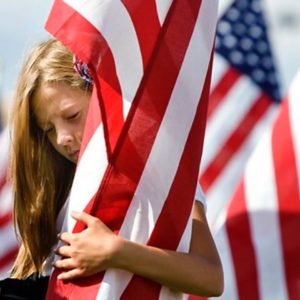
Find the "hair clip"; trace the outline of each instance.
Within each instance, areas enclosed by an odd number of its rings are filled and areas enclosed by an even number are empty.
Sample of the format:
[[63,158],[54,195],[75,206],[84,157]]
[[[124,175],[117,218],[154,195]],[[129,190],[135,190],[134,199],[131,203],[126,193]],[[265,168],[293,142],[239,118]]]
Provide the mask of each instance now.
[[74,63],[74,68],[79,75],[84,80],[89,84],[93,84],[93,80],[89,70],[88,65],[84,63],[80,60],[74,55],[73,61]]

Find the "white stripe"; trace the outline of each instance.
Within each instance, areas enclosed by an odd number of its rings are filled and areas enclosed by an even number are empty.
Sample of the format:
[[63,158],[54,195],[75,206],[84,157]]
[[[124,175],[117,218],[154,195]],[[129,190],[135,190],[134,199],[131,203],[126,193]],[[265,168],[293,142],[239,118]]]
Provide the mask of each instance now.
[[213,69],[211,83],[211,91],[213,91],[221,79],[224,74],[228,71],[228,64],[224,58],[222,56],[215,52],[214,55]]
[[156,7],[159,20],[161,26],[163,25],[165,18],[167,14],[172,3],[172,0],[155,0],[156,4]]
[[0,179],[6,176],[8,161],[9,154],[10,140],[10,133],[8,128],[4,128],[0,135],[0,146],[1,150],[0,161]]
[[[128,210],[119,234],[128,239],[142,243],[146,243],[152,231],[168,193],[176,172],[188,134],[189,133],[205,80],[207,68],[208,68],[213,41],[215,28],[215,24],[212,20],[216,19],[216,1],[204,0],[198,18],[197,25],[193,33],[192,37],[167,109],[138,186],[134,197]],[[116,295],[113,291],[117,290],[117,286],[124,273],[119,276],[116,273],[117,279],[110,283],[110,288],[113,295],[109,295],[108,299],[119,299],[122,294]],[[102,286],[101,284],[97,299],[102,299]],[[105,277],[111,277],[111,273],[116,271],[109,270],[105,273]],[[194,76],[191,74],[199,74],[200,78]],[[131,277],[129,274],[126,280],[130,281]],[[181,118],[180,122],[177,121],[179,115]],[[199,41],[206,41],[206,43],[199,43]]]
[[219,12],[218,14],[220,18],[228,9],[230,5],[233,5],[231,4],[235,1],[233,0],[222,0],[224,1],[219,1]]
[[[118,0],[111,1],[107,0],[96,0],[92,1],[86,0],[63,0],[84,17],[99,30],[107,42],[112,52],[114,59],[118,78],[120,83],[123,99],[125,101],[132,102],[143,75],[143,63],[138,41],[134,27],[130,17],[122,2]],[[127,117],[128,109],[124,111],[124,116]],[[128,105],[124,104],[125,108],[128,108]]]
[[12,211],[13,205],[12,194],[12,190],[11,185],[7,184],[0,190],[0,216],[10,212]]
[[299,191],[300,189],[300,123],[299,119],[300,105],[300,71],[295,78],[295,79],[291,87],[289,94],[289,110],[292,133],[294,147],[296,159],[297,172],[298,176],[299,184]]
[[83,211],[89,202],[96,193],[100,183],[108,164],[106,155],[105,140],[103,134],[103,127],[101,123],[90,140],[82,156],[77,168],[70,196],[69,205],[67,209],[66,218],[61,231],[72,231],[76,223],[74,219],[69,216],[69,212],[73,210],[76,211]]
[[15,235],[15,233],[11,222],[8,223],[0,228],[0,235],[2,243],[1,241],[0,245],[0,256],[2,257],[6,255],[11,251],[16,248],[17,242]]
[[[181,238],[180,242],[177,249],[178,252],[183,252],[187,253],[189,250],[189,246],[191,241],[192,231],[192,221],[193,223],[192,215],[193,209],[189,218],[188,223]],[[160,295],[159,296],[159,300],[166,299],[171,299],[178,300],[183,299],[184,295],[182,293],[176,292],[172,289],[163,286],[161,289]]]
[[[205,150],[203,154],[201,169],[203,172],[212,161],[222,145],[226,142],[229,137],[250,109],[255,101],[261,94],[258,88],[253,84],[249,78],[243,76],[232,88],[214,114],[208,121],[206,132],[204,147]],[[216,141],[220,146],[216,148]]]
[[[96,193],[98,189],[108,164],[107,159],[105,141],[103,133],[103,125],[101,122],[100,124],[89,141],[77,167],[70,194],[70,196],[66,201],[57,218],[57,232],[72,232],[76,223],[76,222],[70,215],[70,211],[83,211],[93,197]],[[47,265],[52,265],[52,260],[55,261],[61,257],[56,255],[48,258]],[[56,246],[61,246],[63,242],[59,242]]]
[[182,300],[184,299],[184,295],[182,293],[178,292],[175,291],[163,286],[161,289],[158,300],[159,299],[160,300],[168,299],[173,300]]
[[261,137],[263,133],[271,124],[274,117],[277,113],[278,109],[278,105],[273,105],[260,120],[256,122],[255,126],[243,145],[240,148],[234,155],[228,164],[217,178],[207,193],[208,204],[207,217],[209,223],[212,228],[214,227],[219,214],[225,209],[225,207],[230,200],[237,186],[243,175],[247,161]]
[[[238,300],[237,286],[236,281],[235,273],[232,258],[231,251],[227,236],[225,225],[226,211],[223,215],[219,217],[217,226],[216,227],[216,231],[212,232],[222,262],[224,275],[224,291],[221,297],[216,298],[222,300]],[[208,205],[209,207],[209,202]]]
[[272,160],[271,137],[270,129],[263,138],[248,163],[245,176],[245,188],[246,202],[249,215],[251,233],[256,255],[258,272],[260,299],[265,300],[273,299],[283,300],[288,299],[286,287],[285,274],[283,263],[283,259],[281,246],[280,227],[278,215],[278,207],[273,164]]

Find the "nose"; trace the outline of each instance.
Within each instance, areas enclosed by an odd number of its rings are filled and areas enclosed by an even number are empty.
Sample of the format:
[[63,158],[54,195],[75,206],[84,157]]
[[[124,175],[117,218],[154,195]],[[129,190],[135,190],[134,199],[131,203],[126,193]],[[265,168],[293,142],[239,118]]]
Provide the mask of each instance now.
[[69,145],[73,140],[73,137],[71,133],[64,131],[58,131],[57,134],[57,144],[63,146]]

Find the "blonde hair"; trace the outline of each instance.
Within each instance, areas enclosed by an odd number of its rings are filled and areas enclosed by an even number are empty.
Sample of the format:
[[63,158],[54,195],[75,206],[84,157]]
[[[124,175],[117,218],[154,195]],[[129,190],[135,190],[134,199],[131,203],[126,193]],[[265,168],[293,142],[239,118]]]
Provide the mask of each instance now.
[[56,242],[56,218],[67,197],[74,175],[75,165],[56,152],[41,129],[37,126],[32,109],[32,98],[39,87],[45,83],[52,82],[63,82],[75,88],[86,90],[90,89],[86,83],[74,70],[72,54],[58,41],[52,39],[38,45],[31,51],[20,72],[16,90],[15,101],[16,105],[13,116],[13,123],[11,161],[11,174],[14,202],[14,224],[21,240],[21,246],[11,274],[16,278],[25,278],[34,272],[41,272],[44,261],[49,256],[51,249]]

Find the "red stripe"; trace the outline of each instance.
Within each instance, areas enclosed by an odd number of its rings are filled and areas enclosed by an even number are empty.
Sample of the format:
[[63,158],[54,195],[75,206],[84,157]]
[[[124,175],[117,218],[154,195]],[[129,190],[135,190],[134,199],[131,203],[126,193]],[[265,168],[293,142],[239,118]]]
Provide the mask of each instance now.
[[101,114],[97,96],[96,90],[93,90],[89,106],[89,110],[87,116],[87,122],[86,122],[82,141],[81,146],[79,158],[80,156],[80,159],[85,150],[89,142],[97,129],[101,123]]
[[3,214],[5,215],[0,215],[0,228],[7,225],[7,224],[11,223],[12,219],[12,215],[10,211],[9,213]]
[[[182,51],[178,51],[178,40],[172,38],[176,35],[178,30],[177,26],[172,27],[172,22],[165,31],[163,37],[166,39],[160,39],[160,48],[156,48],[154,58],[150,60],[149,74],[145,76],[126,122],[124,130],[115,151],[115,158],[114,165],[110,166],[106,173],[97,198],[95,202],[96,215],[106,222],[112,229],[118,231],[120,227],[135,190],[138,183],[155,137],[166,108],[184,56],[193,28],[192,22],[189,22],[192,18],[185,20],[181,17],[178,21],[183,22],[182,26],[188,23],[190,30],[181,30],[189,33],[180,35],[180,41],[182,44]],[[83,297],[87,297],[87,292],[73,286],[72,291],[69,289],[69,295],[76,295],[77,298]],[[80,279],[76,284],[83,287],[91,283]],[[99,275],[88,279],[94,282],[99,279]],[[75,226],[75,231],[82,230],[81,226]],[[147,121],[150,119],[155,120],[154,124]],[[119,219],[115,218],[116,214],[120,215]],[[145,120],[145,111],[147,111],[147,115]],[[137,150],[138,157],[134,154]],[[190,12],[195,13],[192,9]],[[172,44],[175,43],[176,47]]]
[[259,300],[258,274],[256,266],[256,262],[255,253],[251,237],[250,224],[246,204],[245,197],[244,180],[238,187],[229,206],[225,226],[226,226],[228,239],[230,246],[234,268],[235,269],[236,285],[238,292],[238,300],[250,300],[254,299]]
[[0,177],[0,191],[3,189],[7,182],[6,171],[4,175],[5,176]]
[[[106,41],[99,31],[88,21],[61,0],[56,0],[53,7],[50,15],[46,24],[46,29],[66,46],[81,59],[85,62],[93,65],[93,76],[100,76],[100,88],[98,88],[98,97],[102,97],[105,101],[106,105],[102,113],[107,111],[108,115],[102,115],[103,122],[108,123],[105,127],[106,145],[109,156],[114,148],[124,123],[123,118],[123,110],[122,95],[119,82],[116,73],[115,65],[112,53]],[[92,131],[95,131],[95,126],[92,126]],[[95,51],[95,49],[101,49],[101,51]],[[102,120],[98,116],[97,121]],[[77,42],[79,38],[81,42]],[[91,126],[89,123],[87,126]]]
[[7,253],[3,256],[0,256],[0,270],[9,267],[13,263],[16,258],[18,251],[18,247],[16,247],[12,249]]
[[[151,57],[149,73],[144,77],[136,98],[133,103],[131,110],[126,121],[124,134],[116,148],[116,157],[115,164],[111,166],[106,175],[107,182],[105,182],[99,192],[99,197],[95,203],[96,215],[113,229],[118,231],[123,221],[126,212],[141,176],[147,159],[169,101],[176,80],[187,48],[193,31],[194,25],[197,15],[191,16],[185,20],[181,18],[181,14],[186,11],[185,6],[178,0],[177,7],[173,5],[166,21],[163,27],[163,33],[160,37],[159,43],[160,47],[156,49],[155,55]],[[182,28],[180,42],[175,38],[178,33],[178,28]],[[124,210],[124,214],[120,214],[119,208],[116,212],[117,203]],[[199,9],[192,9],[188,11],[193,13]],[[147,293],[150,298],[150,288]],[[158,289],[153,291],[155,296]],[[155,120],[155,122],[150,122],[147,120]],[[119,220],[115,217],[119,214]],[[126,299],[126,293],[122,296]],[[175,48],[173,43],[177,43]],[[147,115],[143,114],[147,111]],[[137,157],[135,153],[139,154]]]
[[[65,3],[60,0],[56,0],[52,9],[45,27],[53,35],[62,42],[74,53],[80,53],[80,58],[85,62],[89,62],[97,53],[97,51],[93,51],[96,44],[101,49],[108,49],[105,41],[102,37],[97,29],[96,29],[80,15]],[[82,279],[79,283],[75,282],[71,284],[64,283],[56,280],[58,273],[56,270],[51,277],[46,299],[70,299],[73,297],[78,299],[85,298],[93,299],[96,297],[99,287],[99,281],[101,281],[101,277],[94,280],[90,278]],[[90,109],[89,107],[88,120],[86,126],[82,144],[81,155],[85,149],[91,137],[99,125],[101,121],[98,99],[96,93],[93,92]],[[81,288],[76,289],[72,288],[74,284]],[[80,43],[75,41],[79,40],[77,35],[80,35]]]
[[268,110],[271,105],[271,101],[269,99],[266,95],[261,95],[254,103],[235,130],[231,134],[229,137],[221,147],[212,161],[203,172],[200,177],[200,182],[203,189],[206,193],[208,191],[218,177],[233,158],[235,154],[241,147],[246,141],[249,135]]
[[281,236],[286,278],[289,297],[290,300],[294,300],[299,299],[300,291],[300,258],[299,254],[300,246],[299,232],[300,224],[300,198],[298,185],[299,179],[297,172],[296,162],[292,134],[289,117],[289,103],[287,100],[282,104],[280,115],[275,124],[272,134],[272,145],[278,201],[279,217],[280,222]]
[[[113,215],[105,212],[111,205],[116,203],[116,198],[122,202],[124,200],[129,204],[134,193],[136,186],[139,181],[152,146],[169,101],[177,77],[193,30],[194,20],[186,23],[186,20],[176,21],[172,22],[166,21],[163,29],[165,33],[160,37],[159,44],[161,46],[156,48],[156,53],[151,59],[151,67],[149,73],[144,77],[125,124],[125,128],[117,146],[115,154],[115,163],[107,172],[105,180],[111,181],[108,185],[107,181],[100,189],[98,198],[95,204],[100,213],[99,217],[112,227],[114,230],[118,230],[121,224],[123,219],[116,223],[111,224]],[[178,22],[187,24],[182,24],[181,43],[169,38],[178,32]],[[177,11],[173,18],[181,16]],[[184,50],[179,52],[180,45]],[[128,184],[126,193],[125,181]],[[100,197],[104,199],[104,194],[106,199],[100,201]],[[125,193],[124,198],[121,195]],[[156,120],[151,122],[148,120]],[[114,206],[110,207],[114,210]],[[137,157],[135,153],[139,154]]]
[[[209,95],[212,62],[212,58],[211,60],[202,94],[199,103],[196,115],[184,149],[182,157],[169,193],[151,236],[148,242],[148,245],[164,249],[175,250],[177,249],[185,229],[193,206],[201,155],[202,153],[203,142],[206,120],[207,107]],[[122,296],[122,300],[133,299],[137,289],[140,290],[139,295],[141,299],[158,299],[161,287],[160,285],[144,278],[134,275],[130,283]],[[184,14],[184,7],[180,9]],[[152,293],[148,293],[151,289]],[[195,11],[198,8],[194,7]]]
[[226,72],[224,72],[224,73],[211,93],[209,102],[208,113],[207,117],[210,118],[221,103],[225,100],[226,96],[238,80],[240,78],[240,74],[234,69],[232,68],[228,68]]
[[161,28],[160,25],[156,8],[156,4],[154,0],[141,0],[137,1],[125,0],[121,0],[129,13],[135,28],[139,43],[144,67],[145,70],[151,55],[159,33]]
[[[98,66],[97,75],[100,80],[98,89],[98,98],[102,97],[104,106],[104,110],[101,112],[106,111],[105,118],[108,135],[107,137],[110,144],[106,143],[108,150],[107,150],[109,157],[114,150],[116,144],[124,124],[123,107],[123,101],[122,97],[121,90],[117,76],[113,57],[111,52],[107,51],[105,56],[102,59],[102,63]],[[96,46],[96,49],[101,49]]]

